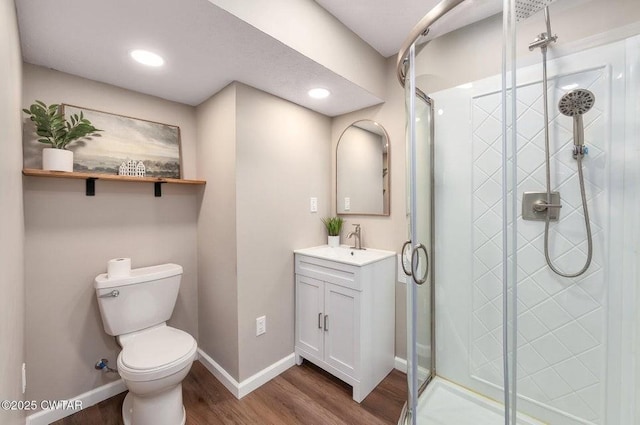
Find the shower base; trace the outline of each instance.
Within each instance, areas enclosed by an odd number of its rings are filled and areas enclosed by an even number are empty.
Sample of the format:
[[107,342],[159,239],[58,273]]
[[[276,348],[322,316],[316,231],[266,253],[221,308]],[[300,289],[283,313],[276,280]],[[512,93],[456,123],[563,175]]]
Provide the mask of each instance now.
[[[435,377],[420,397],[417,412],[417,424],[422,425],[504,425],[504,409],[503,405],[439,377]],[[544,425],[546,424],[524,415],[518,415],[517,425]]]

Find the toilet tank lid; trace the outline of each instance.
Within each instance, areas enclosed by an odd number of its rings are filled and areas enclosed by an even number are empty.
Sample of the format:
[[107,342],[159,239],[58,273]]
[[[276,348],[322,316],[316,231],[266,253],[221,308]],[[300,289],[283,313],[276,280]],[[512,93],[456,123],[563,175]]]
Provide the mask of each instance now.
[[107,273],[100,274],[95,278],[94,285],[95,289],[103,289],[126,285],[135,284],[174,276],[183,274],[183,270],[182,266],[176,264],[168,263],[160,265],[134,269],[131,270],[129,276],[116,277],[109,279]]

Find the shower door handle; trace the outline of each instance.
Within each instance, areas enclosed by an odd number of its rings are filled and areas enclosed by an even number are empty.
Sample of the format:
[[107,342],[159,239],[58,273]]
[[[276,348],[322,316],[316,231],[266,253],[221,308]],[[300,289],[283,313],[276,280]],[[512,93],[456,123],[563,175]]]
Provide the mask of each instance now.
[[404,273],[408,276],[412,276],[412,272],[407,270],[405,266],[405,249],[410,248],[411,242],[411,240],[407,240],[403,245],[401,251],[401,265]]
[[[414,249],[411,256],[411,275],[413,279],[416,284],[420,285],[424,284],[427,280],[429,269],[429,259],[428,254],[426,248],[423,244],[419,243]],[[425,270],[423,275],[421,278],[417,278],[417,269],[419,257],[419,252],[421,249],[425,255]]]

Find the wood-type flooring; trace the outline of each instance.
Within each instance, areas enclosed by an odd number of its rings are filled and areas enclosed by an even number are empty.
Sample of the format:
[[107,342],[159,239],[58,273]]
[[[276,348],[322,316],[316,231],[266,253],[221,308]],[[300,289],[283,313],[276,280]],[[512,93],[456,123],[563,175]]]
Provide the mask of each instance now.
[[[360,405],[352,400],[351,387],[306,361],[300,366],[294,366],[240,400],[236,398],[197,360],[183,383],[183,399],[187,415],[187,425],[239,424],[308,425],[368,425],[397,424],[406,396],[406,375],[394,369]],[[121,408],[126,392],[53,423],[57,425],[122,425]]]

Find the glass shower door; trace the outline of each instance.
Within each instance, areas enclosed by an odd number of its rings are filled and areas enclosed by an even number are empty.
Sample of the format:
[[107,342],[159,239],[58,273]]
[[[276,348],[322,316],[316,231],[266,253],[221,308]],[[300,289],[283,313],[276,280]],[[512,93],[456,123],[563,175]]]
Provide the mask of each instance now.
[[407,368],[408,390],[407,424],[420,424],[420,408],[418,398],[420,394],[435,374],[435,339],[433,313],[433,221],[432,197],[433,191],[433,110],[431,100],[420,91],[416,90],[413,64],[414,52],[413,47],[410,53],[408,74],[405,89],[407,113],[407,214],[409,227],[408,231],[409,239],[403,247],[402,254],[407,286]]

